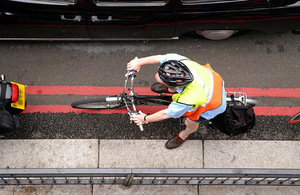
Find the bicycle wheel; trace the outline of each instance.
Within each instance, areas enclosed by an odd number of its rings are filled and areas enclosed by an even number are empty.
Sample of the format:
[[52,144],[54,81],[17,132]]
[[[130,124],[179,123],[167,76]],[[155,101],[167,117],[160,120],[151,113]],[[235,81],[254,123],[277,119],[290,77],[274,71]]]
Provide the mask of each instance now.
[[77,101],[72,103],[71,105],[73,108],[82,109],[111,109],[124,107],[125,106],[121,104],[119,100],[119,97],[115,96],[110,96],[103,98],[89,99]]

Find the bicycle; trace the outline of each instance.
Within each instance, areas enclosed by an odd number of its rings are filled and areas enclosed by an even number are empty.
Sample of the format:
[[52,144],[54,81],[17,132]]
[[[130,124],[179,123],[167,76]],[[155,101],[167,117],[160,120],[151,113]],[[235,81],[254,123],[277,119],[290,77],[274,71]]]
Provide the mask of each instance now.
[[[79,109],[106,109],[127,108],[128,113],[131,117],[133,115],[140,114],[136,107],[138,105],[169,105],[172,101],[172,95],[161,94],[155,95],[139,95],[136,93],[134,93],[134,88],[133,86],[135,77],[137,76],[137,71],[128,71],[125,75],[125,83],[123,93],[116,95],[111,95],[103,98],[87,99],[74,102],[70,105],[74,108]],[[235,104],[240,105],[245,105],[254,106],[258,103],[255,99],[251,99],[247,98],[247,94],[242,92],[226,92],[226,100],[229,105],[233,101],[231,96],[233,95],[234,97]],[[126,89],[130,79],[130,87],[128,88],[129,94],[126,93]],[[140,130],[143,131],[143,126],[140,126]],[[132,109],[129,108],[132,107]]]
[[289,124],[293,124],[300,123],[300,112],[291,117],[288,121]]

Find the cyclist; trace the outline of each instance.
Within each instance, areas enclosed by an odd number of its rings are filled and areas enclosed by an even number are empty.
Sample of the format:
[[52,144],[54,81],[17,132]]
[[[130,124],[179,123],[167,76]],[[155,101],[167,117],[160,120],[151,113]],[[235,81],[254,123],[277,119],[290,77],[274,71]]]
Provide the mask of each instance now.
[[133,70],[140,71],[141,67],[145,65],[156,64],[161,64],[155,76],[157,82],[151,86],[151,90],[158,93],[172,93],[173,102],[169,105],[167,109],[159,111],[151,115],[147,115],[143,113],[132,117],[132,120],[138,125],[146,124],[159,121],[170,118],[178,118],[182,116],[187,116],[185,122],[186,128],[166,142],[165,146],[169,149],[177,148],[189,138],[191,134],[197,130],[200,122],[214,118],[217,115],[225,111],[226,107],[226,99],[223,79],[219,74],[213,71],[209,64],[201,65],[181,55],[170,53],[172,54],[161,55],[157,55],[141,58],[136,58],[130,61],[127,65],[127,70]]

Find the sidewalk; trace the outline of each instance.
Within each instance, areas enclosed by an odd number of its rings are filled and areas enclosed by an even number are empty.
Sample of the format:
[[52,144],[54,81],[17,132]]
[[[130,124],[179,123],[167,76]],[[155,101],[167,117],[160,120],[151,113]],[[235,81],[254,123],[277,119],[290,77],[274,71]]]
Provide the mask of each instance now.
[[[168,150],[163,146],[167,140],[65,140],[0,140],[0,168],[114,168],[261,168],[300,169],[300,142],[294,141],[251,141],[207,140],[203,141],[199,140],[189,140],[180,147],[174,150]],[[256,186],[132,186],[128,188],[123,186],[113,185],[95,185],[61,186],[0,186],[0,195],[19,194],[70,194],[74,195],[91,194],[192,194],[285,194],[300,194],[300,187]]]

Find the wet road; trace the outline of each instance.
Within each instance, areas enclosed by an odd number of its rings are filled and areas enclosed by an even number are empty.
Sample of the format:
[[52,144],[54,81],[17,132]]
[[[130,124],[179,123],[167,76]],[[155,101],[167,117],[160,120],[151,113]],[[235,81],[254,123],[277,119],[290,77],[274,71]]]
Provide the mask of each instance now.
[[[243,35],[219,42],[185,36],[178,40],[166,41],[100,42],[0,42],[0,72],[6,74],[9,81],[14,81],[31,86],[123,86],[126,69],[126,63],[136,56],[140,57],[157,54],[163,54],[172,52],[184,55],[202,64],[209,62],[215,70],[223,76],[227,87],[280,88],[299,88],[300,78],[300,37],[289,33],[268,35],[255,32],[251,32]],[[134,125],[129,123],[128,116],[123,114],[90,114],[84,113],[80,114],[70,113],[27,113],[21,115],[21,129],[15,132],[2,133],[1,138],[6,139],[27,139],[31,138],[38,139],[86,138],[125,139],[167,139],[183,128],[176,119],[172,119],[145,127],[145,131],[141,132]],[[199,127],[199,131],[194,134],[192,139],[236,139],[269,140],[300,140],[300,125],[291,125],[287,123],[288,116],[257,116],[257,125],[250,133],[230,138],[210,128],[207,128],[205,123]],[[27,96],[28,105],[68,105],[72,102],[81,99],[91,97],[86,95],[50,95],[36,94]],[[259,97],[260,106],[281,107],[300,107],[299,97]],[[149,87],[154,81],[153,76],[158,66],[146,66],[141,71],[136,80],[136,86]]]

